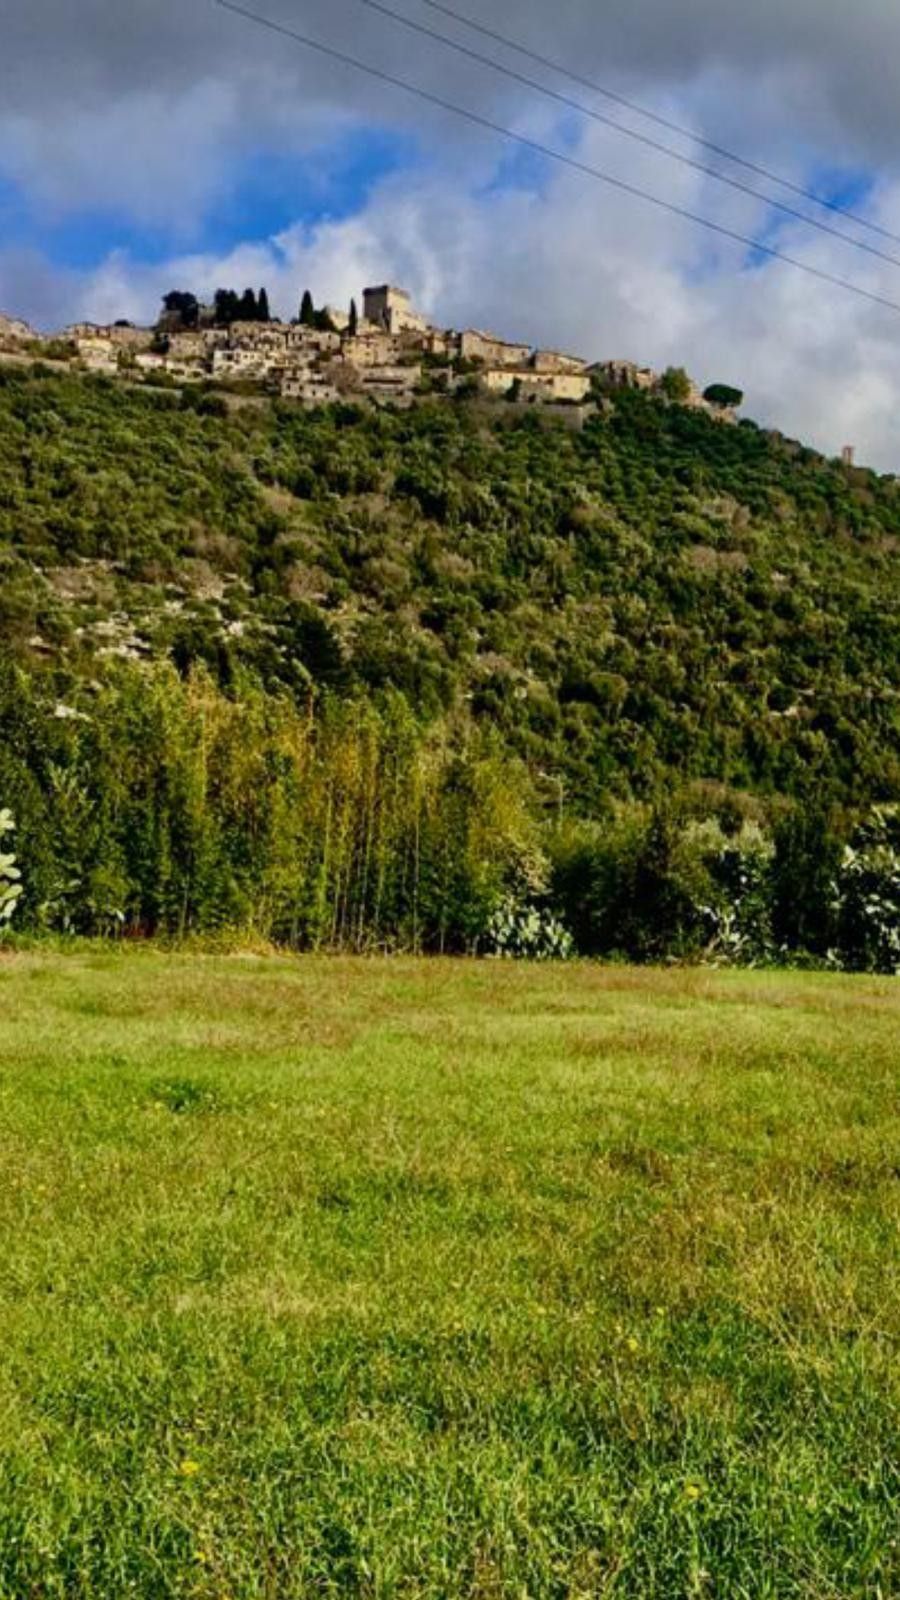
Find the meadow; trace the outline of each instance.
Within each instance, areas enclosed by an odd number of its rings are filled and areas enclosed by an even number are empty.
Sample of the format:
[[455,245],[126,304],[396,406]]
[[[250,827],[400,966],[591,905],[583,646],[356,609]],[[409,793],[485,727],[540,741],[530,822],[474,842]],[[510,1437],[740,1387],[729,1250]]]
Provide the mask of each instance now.
[[76,947],[71,954],[23,950],[0,958],[0,1588],[1,1600],[291,1600],[336,1596],[502,1600],[651,1600],[885,1599],[900,1594],[899,988],[896,981],[823,975],[437,961],[208,956]]

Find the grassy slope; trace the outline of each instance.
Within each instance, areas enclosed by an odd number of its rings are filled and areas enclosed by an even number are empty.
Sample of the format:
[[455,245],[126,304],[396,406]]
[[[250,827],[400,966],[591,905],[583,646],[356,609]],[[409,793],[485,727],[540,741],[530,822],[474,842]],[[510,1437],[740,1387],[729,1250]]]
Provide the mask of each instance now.
[[896,1431],[898,1305],[896,1040],[900,994],[893,984],[837,978],[443,964],[263,961],[88,953],[63,961],[45,952],[0,963],[0,1233],[3,1237],[0,1404],[0,1597],[111,1597],[502,1596],[802,1596],[817,1600],[898,1594]]

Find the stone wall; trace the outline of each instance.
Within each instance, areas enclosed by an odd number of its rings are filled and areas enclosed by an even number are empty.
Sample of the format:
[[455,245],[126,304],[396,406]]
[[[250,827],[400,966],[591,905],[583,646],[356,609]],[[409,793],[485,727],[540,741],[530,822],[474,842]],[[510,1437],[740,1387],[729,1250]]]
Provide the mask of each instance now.
[[529,345],[515,344],[479,330],[469,329],[459,335],[459,354],[462,359],[482,362],[489,367],[523,367],[532,353]]

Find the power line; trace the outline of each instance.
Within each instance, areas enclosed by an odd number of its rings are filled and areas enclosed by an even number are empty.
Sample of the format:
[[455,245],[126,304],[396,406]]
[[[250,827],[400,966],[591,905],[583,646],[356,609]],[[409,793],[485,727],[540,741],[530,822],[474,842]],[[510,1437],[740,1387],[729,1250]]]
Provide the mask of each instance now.
[[478,113],[449,101],[413,83],[275,21],[232,0],[213,0],[214,4],[258,26],[374,78],[531,151],[697,225],[769,258],[779,260],[819,280],[900,314],[900,303],[829,272],[801,261],[776,248],[691,211],[677,204],[506,127]]
[[669,158],[759,201],[788,217],[894,266],[900,267],[900,258],[865,242],[854,238],[827,223],[818,220],[744,182],[676,150],[661,141],[632,129],[575,99],[519,72],[395,10],[381,0],[359,0],[359,3],[413,31],[434,41],[592,120]]
[[437,12],[584,87],[715,154],[813,203],[895,243],[900,243],[900,235],[799,184],[712,141],[623,95],[579,74],[563,64],[543,55],[455,10],[440,0],[421,0],[422,4]]

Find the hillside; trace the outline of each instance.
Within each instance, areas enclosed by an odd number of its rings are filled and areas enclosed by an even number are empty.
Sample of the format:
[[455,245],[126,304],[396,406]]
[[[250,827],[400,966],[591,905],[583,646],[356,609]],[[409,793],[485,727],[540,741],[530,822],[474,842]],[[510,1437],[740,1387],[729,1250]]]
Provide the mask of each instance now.
[[333,406],[309,412],[277,401],[238,402],[205,392],[155,393],[36,369],[0,371],[0,603],[7,738],[0,798],[24,808],[20,733],[8,733],[26,692],[8,664],[25,670],[34,704],[56,702],[59,722],[92,716],[98,695],[140,661],[169,659],[183,679],[201,664],[226,699],[284,692],[304,714],[325,695],[376,707],[397,690],[417,721],[465,742],[472,724],[495,758],[522,763],[539,808],[598,818],[612,805],[707,789],[776,807],[793,799],[853,809],[896,798],[900,787],[900,544],[900,491],[894,480],[834,463],[751,424],[727,427],[698,412],[626,392],[610,398],[581,429],[556,416],[501,403],[432,401],[402,413]]

